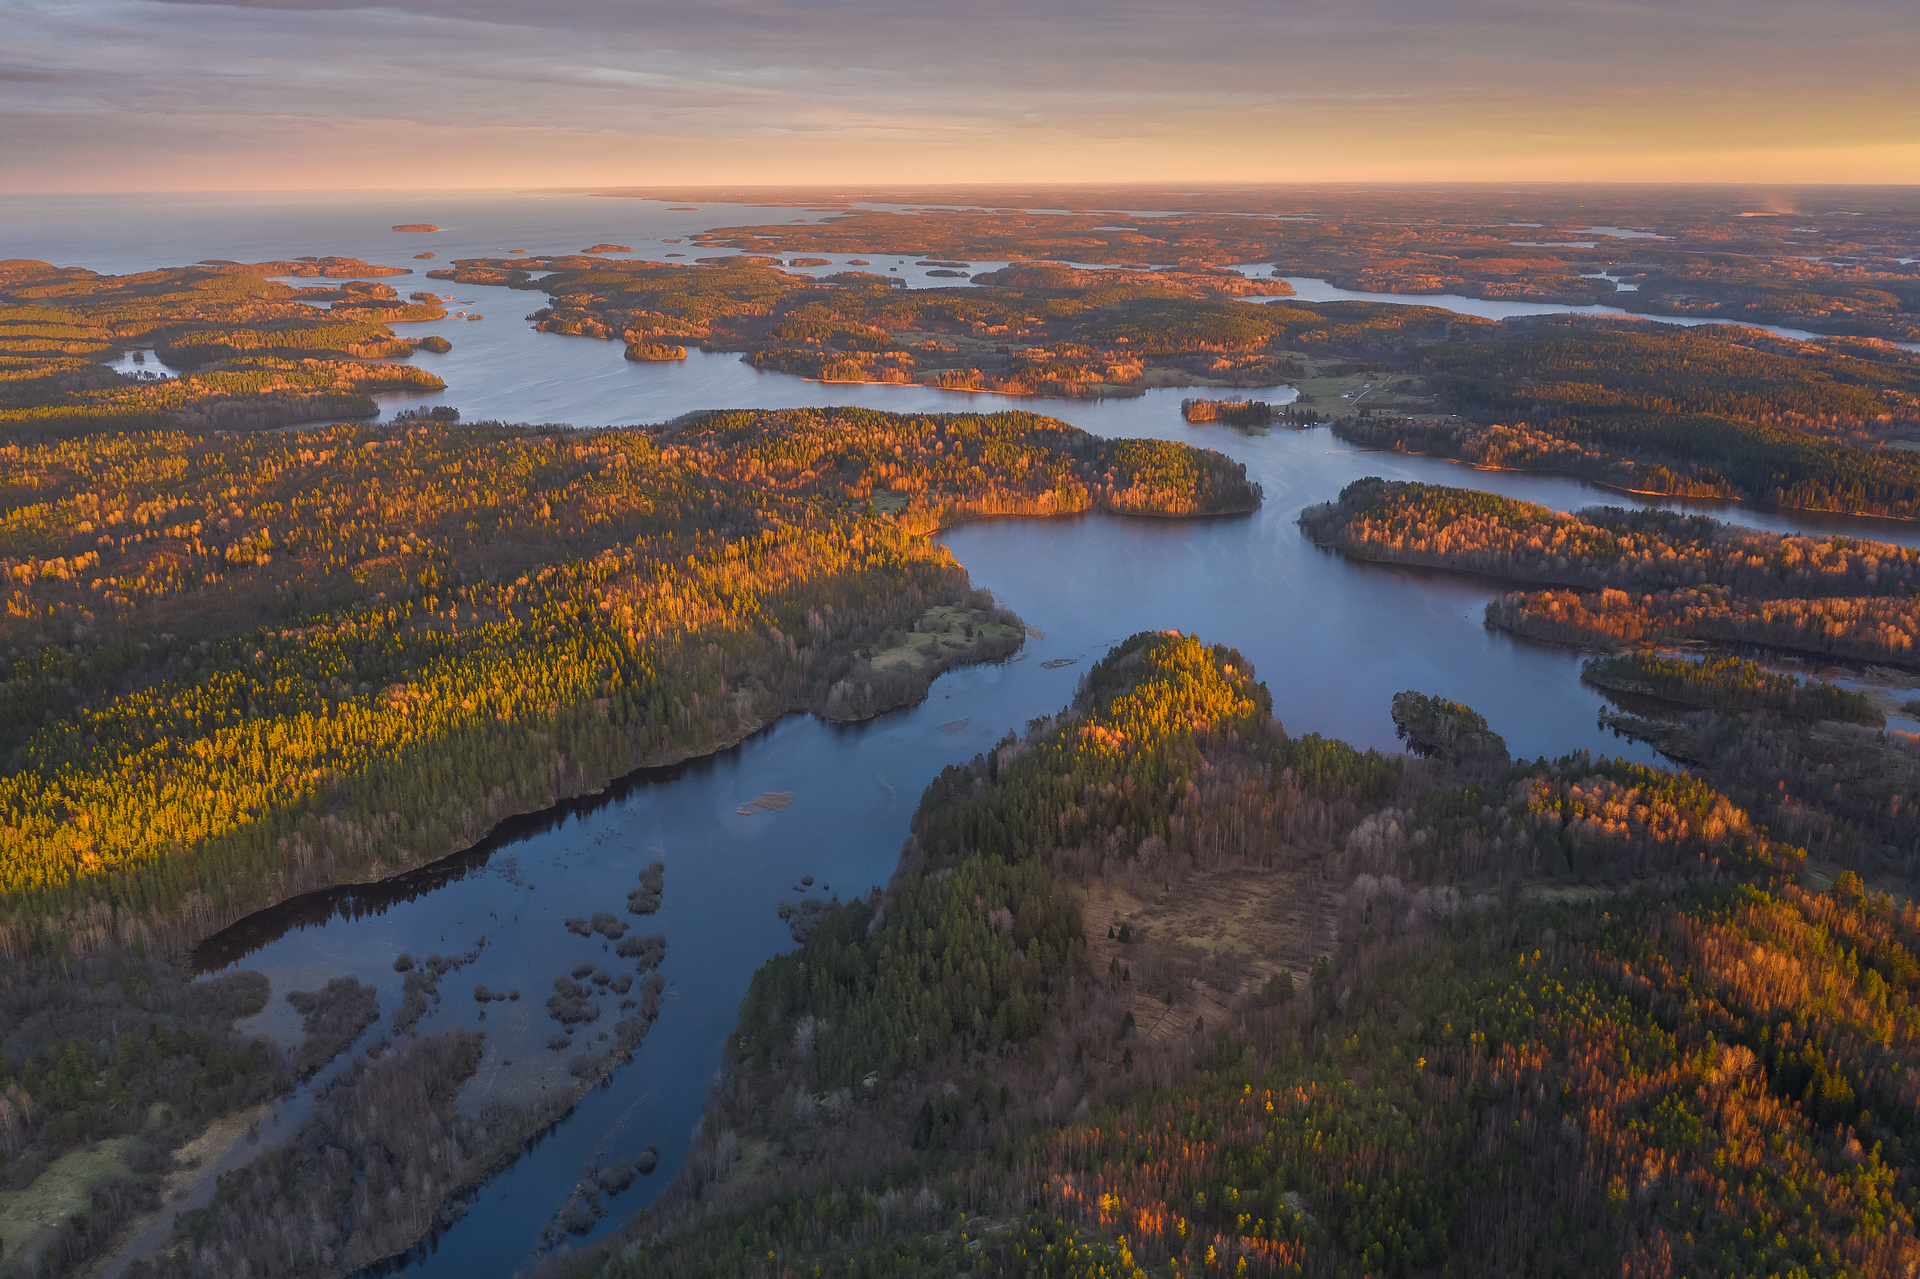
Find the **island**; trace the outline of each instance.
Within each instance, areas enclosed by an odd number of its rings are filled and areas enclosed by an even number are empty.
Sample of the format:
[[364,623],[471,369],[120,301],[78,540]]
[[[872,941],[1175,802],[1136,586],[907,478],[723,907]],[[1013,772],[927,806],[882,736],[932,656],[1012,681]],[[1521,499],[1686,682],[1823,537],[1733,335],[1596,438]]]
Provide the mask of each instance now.
[[434,224],[426,223],[410,223],[392,226],[392,231],[397,232],[418,233],[435,232],[440,231],[440,227]]
[[[1620,702],[1602,721],[1707,775],[1744,806],[1826,850],[1846,850],[1858,870],[1882,870],[1890,848],[1920,837],[1920,818],[1902,797],[1920,786],[1920,756],[1905,733],[1879,733],[1899,689],[1920,687],[1920,550],[1865,539],[1777,534],[1678,512],[1597,507],[1570,514],[1473,490],[1369,478],[1350,484],[1334,502],[1306,508],[1298,522],[1313,540],[1354,559],[1473,573],[1506,586],[1546,586],[1498,595],[1485,606],[1486,625],[1526,639],[1593,650],[1582,677]],[[1876,695],[1758,666],[1745,655],[1758,651],[1820,665],[1843,663],[1884,690]],[[1410,727],[1433,712],[1404,715],[1396,700],[1395,719],[1418,742],[1433,736]]]
[[[1287,295],[1286,277],[1313,277],[1349,290],[1615,307],[1642,315],[1784,325],[1841,335],[1920,343],[1920,278],[1912,262],[1916,214],[1896,201],[1866,217],[1802,219],[1789,215],[1760,219],[1669,194],[1624,199],[1608,225],[1582,191],[1476,192],[1467,197],[1408,189],[1353,191],[1278,187],[1259,192],[1158,191],[1165,212],[1113,213],[1151,195],[1139,189],[1115,188],[1104,193],[1116,203],[1101,210],[1090,188],[1059,188],[1048,194],[1064,212],[1029,212],[1031,192],[1009,193],[1003,208],[942,209],[952,196],[923,191],[924,203],[905,212],[839,207],[819,221],[715,228],[693,237],[697,243],[759,252],[856,254],[943,263],[922,251],[930,243],[948,250],[946,266],[967,261],[1067,260],[1109,266],[1272,264],[1266,290]],[[1658,225],[1656,234],[1616,235],[1623,227]],[[785,195],[804,208],[800,192]]]
[[1601,507],[1568,514],[1482,492],[1369,478],[1348,485],[1335,502],[1306,508],[1298,519],[1308,536],[1353,558],[1471,572],[1509,582],[1575,589],[1511,593],[1488,604],[1488,623],[1531,637],[1610,649],[1640,643],[1696,640],[1762,645],[1847,660],[1920,668],[1920,550],[1855,538],[1788,536],[1680,513]]

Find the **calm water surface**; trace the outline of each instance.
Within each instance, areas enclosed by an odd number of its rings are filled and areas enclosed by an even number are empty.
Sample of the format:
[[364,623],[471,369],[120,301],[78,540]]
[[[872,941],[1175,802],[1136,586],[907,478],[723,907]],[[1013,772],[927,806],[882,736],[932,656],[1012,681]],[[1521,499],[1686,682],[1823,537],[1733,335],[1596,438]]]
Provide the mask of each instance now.
[[[944,675],[922,706],[850,728],[793,716],[720,756],[630,779],[565,812],[512,822],[481,848],[391,883],[319,894],[264,913],[209,941],[200,956],[211,971],[239,963],[271,977],[277,1000],[254,1026],[290,1043],[299,1027],[279,996],[348,973],[379,987],[386,1015],[400,1002],[397,953],[462,955],[486,937],[475,962],[441,981],[442,1004],[421,1023],[427,1033],[468,1026],[487,1032],[487,1057],[469,1095],[525,1098],[566,1083],[566,1061],[597,1029],[556,1054],[543,1002],[554,977],[584,959],[623,971],[601,942],[566,933],[563,918],[621,908],[640,868],[657,857],[667,864],[665,901],[657,917],[629,922],[668,937],[664,1010],[634,1061],[471,1202],[469,1215],[402,1267],[418,1276],[501,1276],[537,1258],[540,1233],[591,1158],[614,1162],[657,1144],[661,1168],[615,1200],[591,1242],[645,1203],[679,1167],[753,968],[793,945],[775,910],[811,874],[814,894],[850,896],[886,882],[922,789],[942,769],[1069,700],[1078,676],[1112,644],[1141,629],[1175,627],[1236,646],[1254,662],[1286,727],[1394,751],[1388,699],[1411,687],[1474,705],[1523,757],[1590,747],[1650,763],[1653,755],[1596,727],[1601,698],[1578,682],[1578,655],[1488,632],[1479,619],[1498,583],[1345,562],[1308,544],[1292,521],[1300,509],[1369,474],[1493,490],[1563,509],[1633,500],[1565,480],[1476,471],[1436,460],[1354,451],[1323,429],[1252,436],[1180,421],[1180,389],[1102,403],[1022,399],[887,386],[831,386],[756,371],[733,356],[691,351],[684,364],[631,365],[619,344],[533,333],[521,316],[545,300],[538,293],[420,281],[486,319],[415,327],[449,336],[452,352],[418,359],[449,382],[440,396],[387,396],[383,408],[455,403],[467,418],[597,425],[661,421],[698,408],[857,405],[909,412],[1033,408],[1104,435],[1183,439],[1231,454],[1265,487],[1266,506],[1251,516],[1182,523],[1109,517],[969,524],[944,539],[972,576],[1042,632],[1014,662]],[[336,252],[404,266],[429,248],[445,258],[519,247],[552,253],[608,239],[652,257],[705,226],[772,219],[769,209],[707,205],[690,215],[647,201],[439,193],[238,200],[7,198],[8,255],[121,271],[215,256],[249,260]],[[1716,506],[1720,517],[1775,530],[1849,531],[1920,545],[1913,525]],[[744,817],[737,806],[769,790],[795,793],[790,808]],[[475,1005],[473,985],[522,990],[520,1002]],[[387,225],[431,220],[449,228],[435,236],[394,235]],[[281,1120],[284,1132],[306,1105],[296,1098]]]
[[[1245,264],[1236,268],[1253,279],[1281,278],[1295,290],[1291,297],[1248,298],[1252,301],[1366,301],[1380,303],[1429,306],[1494,320],[1541,314],[1567,314],[1624,317],[1683,327],[1733,323],[1797,340],[1810,341],[1832,336],[1791,327],[1711,318],[1648,315],[1602,304],[1581,305],[1524,301],[1491,300],[1453,294],[1410,294],[1348,290],[1315,277],[1273,276],[1270,264]],[[1894,342],[1901,349],[1920,350],[1920,344]],[[1638,291],[1638,286],[1622,286],[1622,291]],[[1603,274],[1582,277],[1613,279]]]

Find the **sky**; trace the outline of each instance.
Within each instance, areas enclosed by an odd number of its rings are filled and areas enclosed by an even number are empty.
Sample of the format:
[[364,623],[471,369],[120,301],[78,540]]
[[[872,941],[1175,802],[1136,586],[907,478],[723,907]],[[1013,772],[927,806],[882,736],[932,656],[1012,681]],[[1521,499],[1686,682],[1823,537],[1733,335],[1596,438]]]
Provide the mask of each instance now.
[[1048,0],[464,0],[0,0],[0,191],[260,190],[834,182],[1397,181],[1920,182],[1920,21],[1910,0]]

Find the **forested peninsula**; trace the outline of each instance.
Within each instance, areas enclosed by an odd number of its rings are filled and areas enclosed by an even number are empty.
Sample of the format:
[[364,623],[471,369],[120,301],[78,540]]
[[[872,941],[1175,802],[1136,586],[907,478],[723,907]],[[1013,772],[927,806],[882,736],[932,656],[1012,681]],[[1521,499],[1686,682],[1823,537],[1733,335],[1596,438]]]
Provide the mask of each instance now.
[[1299,523],[1313,539],[1356,558],[1474,572],[1519,582],[1574,588],[1509,595],[1488,605],[1489,623],[1535,638],[1607,648],[1642,642],[1697,640],[1764,645],[1830,657],[1920,668],[1920,551],[1851,537],[1814,538],[1774,534],[1673,512],[1594,507],[1573,515],[1477,491],[1369,478],[1347,486],[1337,501],[1303,510]]
[[1511,580],[1582,588],[1649,591],[1710,587],[1761,599],[1863,596],[1908,600],[1920,586],[1920,550],[1847,536],[1822,538],[1778,534],[1675,511],[1594,506],[1573,514],[1477,490],[1368,477],[1347,485],[1335,501],[1303,509],[1298,523],[1314,540],[1355,558],[1469,571]]
[[[1803,850],[1774,840],[1740,805],[1699,779],[1582,755],[1524,763],[1491,749],[1414,761],[1284,732],[1244,657],[1191,636],[1140,634],[1091,669],[1073,705],[938,778],[923,799],[892,884],[831,914],[798,950],[756,975],[692,1158],[662,1200],[613,1239],[548,1264],[540,1276],[1042,1274],[1070,1276],[1494,1273],[1885,1273],[1915,1264],[1920,914],[1848,873],[1809,887]],[[1483,723],[1469,710],[1409,692],[1400,701]]]

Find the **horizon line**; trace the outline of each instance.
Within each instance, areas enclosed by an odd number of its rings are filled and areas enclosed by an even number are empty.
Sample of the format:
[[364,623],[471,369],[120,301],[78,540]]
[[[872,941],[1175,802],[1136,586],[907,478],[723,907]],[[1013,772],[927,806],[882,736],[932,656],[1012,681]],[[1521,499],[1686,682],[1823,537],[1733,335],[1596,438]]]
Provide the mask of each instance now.
[[1457,190],[1502,191],[1517,189],[1697,190],[1794,189],[1884,191],[1920,191],[1920,182],[1752,181],[1654,181],[1538,179],[1423,180],[1419,179],[1205,180],[1169,178],[1034,182],[1008,179],[954,182],[821,179],[803,182],[730,182],[722,181],[634,184],[375,186],[300,186],[172,188],[133,188],[110,190],[0,190],[0,198],[55,196],[372,194],[430,192],[475,192],[528,194],[596,194],[668,191],[805,191],[832,188],[848,191],[914,190],[983,191],[1024,188],[1042,191],[1131,189],[1164,190],[1173,186],[1208,192],[1234,189]]

